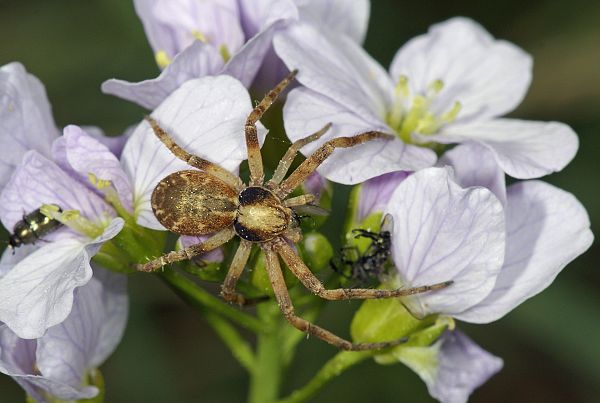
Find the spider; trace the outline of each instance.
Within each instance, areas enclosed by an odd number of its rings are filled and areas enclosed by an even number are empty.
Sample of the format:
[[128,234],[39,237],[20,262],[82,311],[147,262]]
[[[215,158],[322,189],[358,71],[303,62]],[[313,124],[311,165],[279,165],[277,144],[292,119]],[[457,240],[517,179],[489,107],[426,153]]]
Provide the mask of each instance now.
[[245,125],[245,132],[250,178],[248,186],[230,172],[216,164],[187,152],[178,145],[152,116],[146,118],[154,133],[173,154],[198,170],[185,170],[172,173],[160,181],[154,190],[151,199],[151,206],[158,221],[169,230],[180,235],[213,235],[203,242],[178,251],[172,251],[146,263],[134,265],[137,270],[148,272],[155,271],[170,263],[189,259],[219,247],[236,236],[241,239],[221,289],[221,295],[228,302],[243,305],[253,302],[236,292],[235,288],[249,258],[251,248],[256,244],[266,257],[266,270],[278,304],[286,320],[297,329],[319,338],[341,349],[354,351],[385,348],[405,342],[406,339],[368,343],[353,343],[296,315],[281,269],[279,257],[307,289],[318,296],[330,300],[368,299],[406,296],[447,287],[451,282],[405,289],[386,290],[370,289],[327,289],[298,256],[291,244],[301,241],[302,233],[295,220],[292,208],[312,205],[316,196],[308,194],[287,198],[337,148],[348,148],[376,139],[387,138],[391,135],[370,131],[350,137],[339,137],[327,141],[305,160],[285,179],[287,173],[296,155],[303,146],[320,138],[329,129],[330,123],[317,132],[293,143],[280,161],[271,179],[265,182],[261,152],[258,140],[256,124],[298,72],[293,71],[268,93],[249,115]]

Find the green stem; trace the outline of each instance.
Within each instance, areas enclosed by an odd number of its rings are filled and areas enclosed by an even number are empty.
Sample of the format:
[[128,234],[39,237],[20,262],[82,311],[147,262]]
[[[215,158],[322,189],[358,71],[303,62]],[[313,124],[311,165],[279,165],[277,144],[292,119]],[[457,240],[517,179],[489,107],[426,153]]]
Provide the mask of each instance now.
[[218,299],[200,287],[193,281],[182,275],[172,269],[167,269],[158,275],[177,293],[184,299],[193,305],[205,309],[223,316],[231,320],[245,328],[259,334],[265,331],[265,326],[261,321]]
[[255,357],[249,343],[245,340],[241,336],[234,327],[225,320],[219,316],[209,312],[205,312],[205,318],[207,321],[231,351],[233,355],[238,361],[250,374],[254,369]]
[[251,373],[250,386],[248,401],[250,403],[272,403],[276,401],[278,396],[281,381],[283,365],[281,350],[281,327],[284,326],[277,304],[273,303],[264,303],[257,306],[257,313],[262,320],[270,325],[270,331],[264,332],[258,334],[256,356],[254,369]]
[[277,401],[277,403],[298,403],[306,401],[313,396],[328,383],[346,370],[355,365],[374,355],[374,351],[352,352],[343,351],[337,354],[325,364],[313,378],[303,387],[295,391],[289,396]]

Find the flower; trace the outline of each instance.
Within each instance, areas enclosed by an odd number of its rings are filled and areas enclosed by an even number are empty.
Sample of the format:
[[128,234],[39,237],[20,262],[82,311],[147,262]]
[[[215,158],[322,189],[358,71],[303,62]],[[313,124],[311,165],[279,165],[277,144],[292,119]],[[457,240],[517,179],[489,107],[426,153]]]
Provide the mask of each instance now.
[[85,285],[75,290],[73,306],[67,318],[61,323],[52,327],[42,336],[36,339],[20,339],[8,326],[0,323],[0,372],[10,376],[22,386],[30,397],[39,402],[55,401],[53,399],[69,400],[88,399],[96,396],[100,390],[94,384],[94,371],[113,351],[121,339],[126,323],[128,308],[125,276],[109,272],[96,268],[92,279]]
[[44,156],[50,156],[52,143],[60,134],[54,122],[44,86],[35,76],[28,74],[23,65],[16,61],[0,67],[0,190],[5,186],[16,166],[20,163],[23,156],[28,150],[36,150]]
[[[41,337],[47,329],[64,321],[72,310],[74,290],[88,283],[93,275],[90,260],[98,251],[103,243],[117,235],[123,226],[124,220],[116,216],[115,206],[126,206],[130,204],[131,188],[118,160],[106,147],[74,125],[64,129],[64,135],[54,141],[51,152],[53,161],[34,150],[27,151],[0,195],[0,220],[7,229],[12,229],[22,218],[23,213],[35,210],[45,205],[56,204],[63,210],[62,214],[55,211],[53,217],[64,223],[66,227],[44,237],[43,241],[29,248],[17,251],[19,259],[12,259],[10,249],[4,252],[1,265],[3,276],[0,280],[0,320],[21,338],[33,339]],[[120,197],[112,197],[113,205],[106,202],[111,190]],[[112,184],[108,189],[100,189],[99,183]],[[96,186],[92,185],[89,178],[94,179]]]
[[[199,3],[194,1],[136,0],[135,5],[159,64],[164,70],[157,78],[136,83],[113,79],[103,82],[102,91],[129,100],[149,109],[154,109],[171,93],[185,82],[191,79],[222,74],[227,74],[239,79],[248,88],[256,75],[271,44],[275,30],[286,24],[289,20],[297,18],[297,10],[289,0],[269,0],[258,2],[252,2],[252,16],[246,19],[236,0],[219,1],[211,0]],[[243,25],[252,21],[252,34],[244,34]]]
[[492,376],[502,369],[503,363],[502,359],[491,354],[480,347],[464,334],[457,330],[451,331],[447,329],[435,343],[430,346],[422,347],[408,346],[394,349],[392,353],[395,359],[403,363],[417,373],[426,384],[431,396],[443,403],[458,403],[467,402],[469,396],[475,389],[483,384]]
[[319,172],[331,180],[346,184],[354,184],[391,171],[420,169],[435,163],[435,155],[428,147],[436,143],[442,144],[475,142],[489,149],[504,172],[516,178],[534,178],[562,169],[574,156],[578,146],[577,136],[568,126],[557,122],[539,122],[498,118],[512,110],[520,103],[531,80],[531,57],[510,43],[493,39],[480,25],[466,18],[454,18],[430,27],[429,33],[413,38],[398,51],[388,73],[354,42],[342,37],[324,37],[308,24],[298,24],[278,33],[274,39],[275,50],[290,69],[299,69],[298,80],[304,87],[291,91],[284,109],[284,120],[287,133],[293,141],[332,121],[333,127],[319,142],[308,145],[304,150],[309,153],[329,138],[372,130],[384,131],[395,135],[393,140],[374,141],[352,149],[339,151],[320,168]]

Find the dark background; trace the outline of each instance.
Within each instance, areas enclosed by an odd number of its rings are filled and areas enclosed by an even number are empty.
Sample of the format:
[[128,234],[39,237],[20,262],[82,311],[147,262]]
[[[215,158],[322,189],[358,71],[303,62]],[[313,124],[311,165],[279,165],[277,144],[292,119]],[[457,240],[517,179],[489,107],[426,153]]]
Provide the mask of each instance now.
[[[397,49],[410,37],[425,32],[429,25],[455,15],[468,15],[483,24],[494,36],[514,42],[535,56],[534,79],[529,95],[513,116],[539,120],[557,120],[570,124],[579,135],[580,147],[577,157],[563,172],[544,179],[575,194],[588,210],[596,234],[600,225],[600,124],[600,2],[579,0],[526,2],[513,0],[498,2],[462,1],[412,1],[372,0],[371,22],[365,48],[386,67]],[[19,60],[46,85],[57,124],[94,124],[114,135],[141,118],[144,110],[100,93],[100,83],[111,76],[137,81],[158,74],[141,26],[129,0],[0,0],[0,65]],[[471,397],[473,402],[595,402],[600,400],[600,328],[598,306],[600,248],[597,241],[588,252],[568,267],[550,288],[494,324],[481,326],[461,325],[481,346],[506,360],[504,369]],[[131,314],[124,340],[102,369],[107,382],[107,402],[238,402],[246,400],[247,377],[200,316],[184,304],[154,277],[138,275],[130,280]],[[366,362],[331,383],[315,401],[430,402],[425,386],[411,371],[400,365],[385,367]],[[287,374],[287,388],[301,387],[335,350],[314,339],[302,343],[298,354],[303,359],[292,366]],[[319,322],[345,335],[354,309],[350,304],[330,304]],[[22,390],[7,377],[0,377],[0,402],[23,402]]]

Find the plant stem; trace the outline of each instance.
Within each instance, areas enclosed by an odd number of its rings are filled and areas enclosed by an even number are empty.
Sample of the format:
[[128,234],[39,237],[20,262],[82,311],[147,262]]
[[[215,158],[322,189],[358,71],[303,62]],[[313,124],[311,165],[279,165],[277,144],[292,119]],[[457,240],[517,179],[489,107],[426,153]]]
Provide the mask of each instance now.
[[261,321],[218,299],[200,287],[193,281],[171,269],[168,269],[158,274],[174,291],[191,304],[196,306],[224,316],[245,328],[259,334],[265,330],[265,326]]
[[205,318],[221,339],[229,348],[234,356],[238,361],[249,373],[253,371],[255,359],[252,349],[247,341],[242,338],[235,328],[224,319],[214,313],[208,312],[204,312]]
[[375,351],[370,351],[352,352],[344,351],[337,354],[327,362],[311,380],[303,387],[295,391],[289,396],[283,399],[277,401],[277,403],[297,403],[304,402],[315,395],[324,386],[343,372],[353,366],[374,355]]
[[282,352],[281,327],[285,325],[282,320],[277,304],[272,302],[260,304],[257,308],[258,316],[265,322],[269,324],[269,330],[258,334],[256,355],[254,366],[254,371],[251,372],[250,387],[248,403],[272,403],[276,401],[278,396],[281,380],[283,367],[282,356]]

